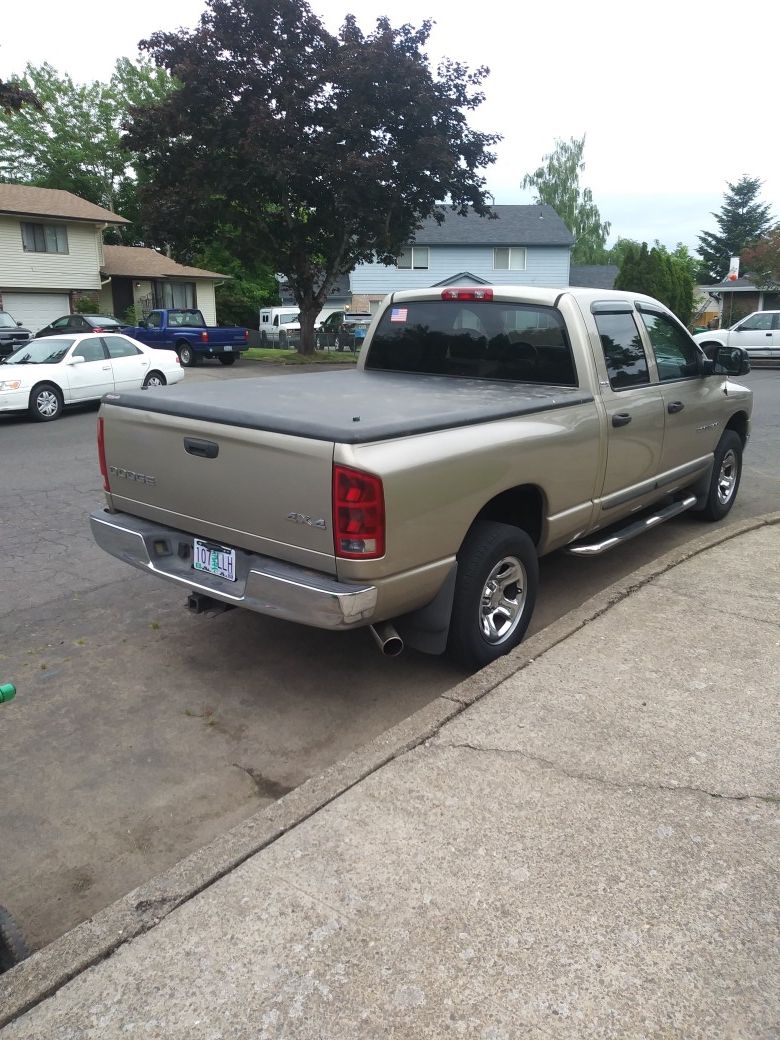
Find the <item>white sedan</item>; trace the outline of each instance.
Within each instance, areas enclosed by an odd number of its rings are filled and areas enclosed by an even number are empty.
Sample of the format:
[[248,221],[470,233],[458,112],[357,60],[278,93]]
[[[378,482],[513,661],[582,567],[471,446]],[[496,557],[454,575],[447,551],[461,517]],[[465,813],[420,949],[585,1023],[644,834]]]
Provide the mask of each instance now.
[[60,417],[64,406],[99,399],[108,392],[144,389],[162,386],[180,381],[185,375],[175,351],[148,347],[127,336],[113,333],[100,335],[90,334],[53,336],[31,341],[8,357],[0,366],[0,412],[25,411],[36,421],[51,421]]

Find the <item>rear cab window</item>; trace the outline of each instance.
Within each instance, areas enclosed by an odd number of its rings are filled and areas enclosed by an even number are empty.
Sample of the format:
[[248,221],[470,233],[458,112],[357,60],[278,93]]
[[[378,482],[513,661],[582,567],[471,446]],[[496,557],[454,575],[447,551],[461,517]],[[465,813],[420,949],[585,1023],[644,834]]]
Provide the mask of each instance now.
[[578,386],[575,364],[563,317],[557,309],[542,305],[480,300],[437,300],[406,300],[390,306],[384,311],[373,336],[365,364],[366,369],[441,375],[499,381],[517,381],[569,386]]

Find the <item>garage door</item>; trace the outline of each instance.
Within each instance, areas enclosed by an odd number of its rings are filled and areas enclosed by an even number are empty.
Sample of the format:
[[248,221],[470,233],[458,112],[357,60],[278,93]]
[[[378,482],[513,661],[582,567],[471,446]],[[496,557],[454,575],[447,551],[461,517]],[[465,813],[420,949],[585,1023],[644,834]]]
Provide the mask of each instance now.
[[70,312],[69,298],[68,294],[8,293],[3,291],[3,309],[12,315],[15,321],[20,322],[34,333],[55,319]]

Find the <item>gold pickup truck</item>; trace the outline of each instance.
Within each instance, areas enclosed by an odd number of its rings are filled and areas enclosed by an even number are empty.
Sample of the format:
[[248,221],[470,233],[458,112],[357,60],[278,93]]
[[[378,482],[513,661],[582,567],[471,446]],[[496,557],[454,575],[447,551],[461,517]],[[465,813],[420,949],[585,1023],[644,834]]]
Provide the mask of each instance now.
[[97,544],[117,558],[184,587],[194,611],[235,605],[302,624],[337,630],[369,625],[385,654],[396,654],[405,643],[430,653],[448,652],[469,668],[479,668],[518,645],[527,628],[536,600],[539,555],[563,548],[581,556],[596,555],[688,509],[712,521],[725,517],[737,496],[752,407],[752,392],[732,380],[750,369],[740,349],[716,348],[708,358],[674,316],[651,297],[619,291],[468,286],[398,292],[388,297],[371,323],[356,370],[213,382],[106,395],[98,419],[98,441],[107,506],[90,517]]

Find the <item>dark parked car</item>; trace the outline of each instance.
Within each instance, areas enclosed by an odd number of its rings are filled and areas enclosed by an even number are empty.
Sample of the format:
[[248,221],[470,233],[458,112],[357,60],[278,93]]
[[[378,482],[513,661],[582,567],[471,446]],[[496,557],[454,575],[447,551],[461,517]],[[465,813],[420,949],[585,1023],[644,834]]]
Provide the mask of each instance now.
[[112,317],[103,315],[88,315],[74,313],[59,318],[43,328],[38,332],[36,338],[52,335],[65,334],[80,334],[94,332],[120,332],[123,324]]
[[348,349],[354,352],[361,346],[373,317],[370,313],[362,314],[340,311],[336,311],[328,315],[315,330],[317,348],[324,347],[334,347],[338,350]]
[[7,311],[0,311],[0,357],[6,357],[29,341],[32,336],[31,331],[18,322]]

